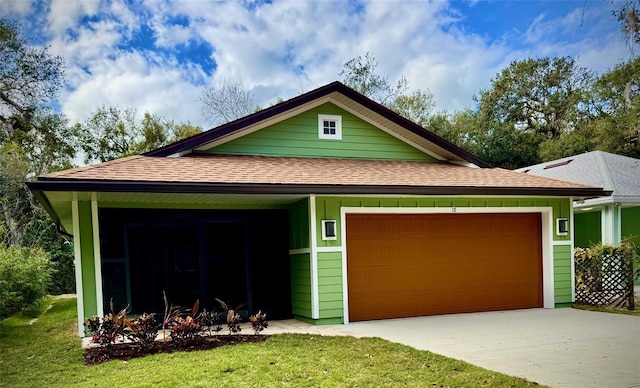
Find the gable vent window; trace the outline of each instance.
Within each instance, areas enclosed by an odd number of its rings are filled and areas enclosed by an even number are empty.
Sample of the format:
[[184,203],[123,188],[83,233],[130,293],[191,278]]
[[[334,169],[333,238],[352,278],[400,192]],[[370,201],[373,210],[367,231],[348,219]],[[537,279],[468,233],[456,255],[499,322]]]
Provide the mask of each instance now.
[[337,115],[318,115],[318,123],[319,139],[340,140],[342,139],[342,121],[341,116]]

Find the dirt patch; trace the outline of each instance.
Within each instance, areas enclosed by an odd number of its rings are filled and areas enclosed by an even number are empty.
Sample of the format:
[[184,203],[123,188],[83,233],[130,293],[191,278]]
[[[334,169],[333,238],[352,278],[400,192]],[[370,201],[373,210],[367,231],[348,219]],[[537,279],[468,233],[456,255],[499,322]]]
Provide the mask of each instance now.
[[150,349],[144,349],[138,345],[130,343],[119,343],[103,347],[93,347],[85,349],[84,356],[85,365],[94,365],[116,359],[124,361],[153,354],[170,353],[185,351],[207,350],[225,346],[237,345],[244,343],[257,343],[264,342],[268,337],[268,335],[236,335],[220,335],[209,337],[199,337],[187,343],[183,344],[168,340],[156,341]]

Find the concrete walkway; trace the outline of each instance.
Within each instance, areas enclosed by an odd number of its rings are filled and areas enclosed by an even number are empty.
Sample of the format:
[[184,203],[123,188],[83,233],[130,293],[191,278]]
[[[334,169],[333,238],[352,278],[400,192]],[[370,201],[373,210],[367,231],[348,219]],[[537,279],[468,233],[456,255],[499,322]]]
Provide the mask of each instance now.
[[570,308],[538,309],[448,315],[351,323],[347,325],[315,326],[292,320],[271,322],[265,334],[289,332],[330,335],[350,335],[358,337],[378,337],[465,361],[488,369],[523,378],[553,387],[640,387],[640,317],[616,314],[583,311]]

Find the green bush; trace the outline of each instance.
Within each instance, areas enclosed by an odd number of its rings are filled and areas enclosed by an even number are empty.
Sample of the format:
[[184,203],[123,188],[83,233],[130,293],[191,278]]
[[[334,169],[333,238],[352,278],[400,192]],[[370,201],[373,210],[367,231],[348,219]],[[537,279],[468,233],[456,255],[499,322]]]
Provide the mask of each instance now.
[[67,241],[61,238],[51,242],[49,246],[46,250],[49,252],[54,271],[48,290],[51,295],[55,295],[71,293],[75,293],[75,271],[74,262],[73,243]]
[[15,245],[8,247],[0,244],[0,320],[38,302],[41,298],[47,294],[47,289],[53,270],[49,254],[39,248],[28,248]]

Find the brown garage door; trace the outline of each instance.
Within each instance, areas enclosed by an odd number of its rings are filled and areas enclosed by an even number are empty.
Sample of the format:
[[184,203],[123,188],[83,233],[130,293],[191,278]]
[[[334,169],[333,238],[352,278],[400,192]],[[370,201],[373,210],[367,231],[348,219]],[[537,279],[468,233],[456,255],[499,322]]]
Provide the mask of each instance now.
[[349,311],[349,320],[354,321],[441,314],[542,307],[541,218],[539,214],[447,214],[393,215],[349,214],[347,218],[347,260]]

